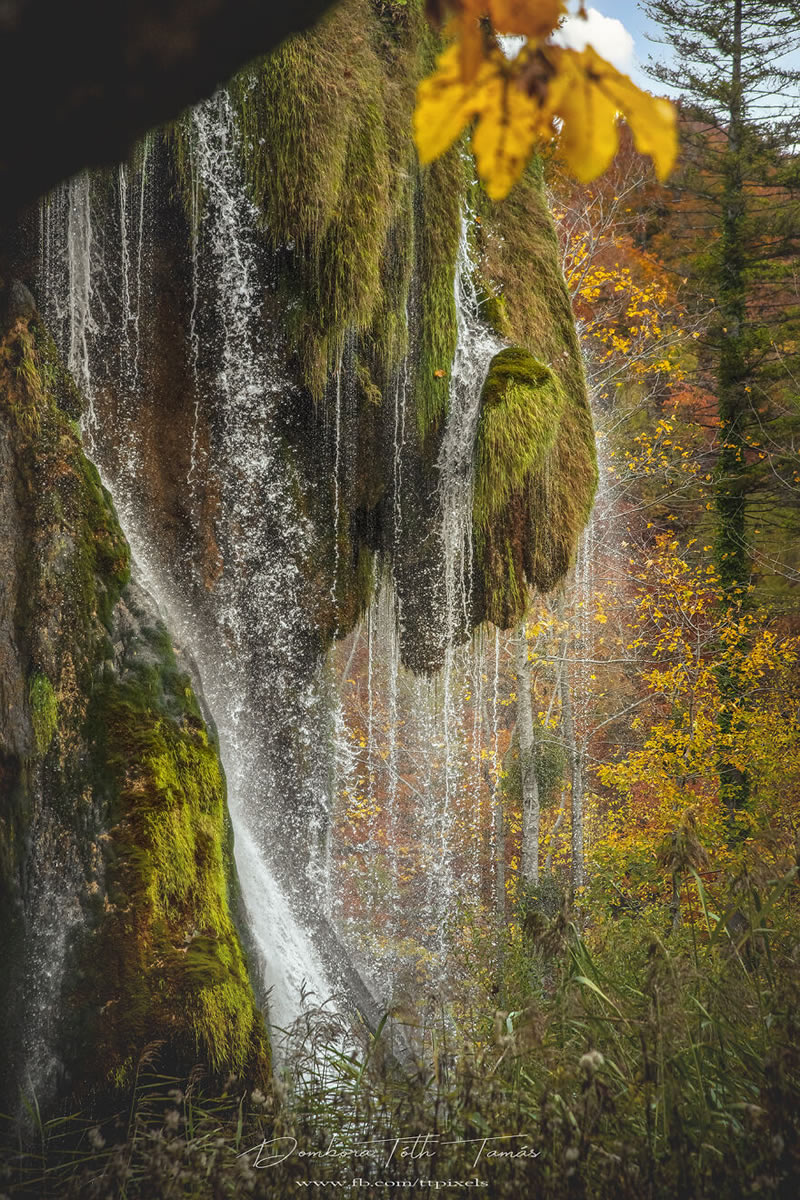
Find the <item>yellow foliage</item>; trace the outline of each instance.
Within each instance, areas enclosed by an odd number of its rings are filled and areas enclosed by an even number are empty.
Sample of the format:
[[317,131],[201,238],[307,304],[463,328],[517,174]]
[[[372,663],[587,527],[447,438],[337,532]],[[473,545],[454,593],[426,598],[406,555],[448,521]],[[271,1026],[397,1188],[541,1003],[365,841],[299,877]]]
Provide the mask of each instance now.
[[533,151],[537,138],[541,136],[540,115],[535,104],[531,99],[496,61],[488,61],[477,78],[477,95],[479,120],[472,138],[472,144],[479,176],[484,181],[488,195],[495,200],[503,199],[522,172]]
[[[429,163],[448,150],[467,126],[476,123],[472,141],[478,172],[491,198],[502,199],[521,174],[536,144],[557,137],[562,155],[578,179],[585,182],[605,171],[618,147],[617,118],[621,113],[630,125],[637,150],[650,156],[661,179],[670,173],[677,154],[676,112],[670,102],[647,94],[589,47],[580,52],[553,45],[549,40],[566,8],[561,0],[461,0],[458,17],[451,27],[457,39],[439,56],[435,72],[419,85],[413,125],[421,163]],[[527,39],[518,55],[511,61],[499,49],[496,34],[522,35]]]
[[626,76],[600,57],[590,45],[582,51],[548,47],[548,58],[556,72],[550,87],[549,105],[553,116],[563,119],[560,147],[569,167],[581,182],[586,182],[603,173],[610,164],[618,147],[616,119],[618,113],[625,117],[639,152],[652,158],[657,175],[664,180],[672,170],[678,150],[676,113],[671,102],[642,91]]
[[[732,854],[726,813],[721,804],[717,763],[726,761],[748,775],[750,793],[747,807],[736,814],[741,854],[752,837],[772,846],[793,845],[797,817],[796,790],[800,772],[800,723],[796,666],[800,652],[800,639],[770,626],[765,614],[747,606],[727,604],[717,569],[691,557],[692,540],[685,546],[667,535],[657,536],[635,592],[632,646],[650,652],[655,662],[643,668],[641,678],[652,699],[645,717],[635,726],[644,732],[641,744],[616,760],[599,764],[595,774],[616,799],[606,811],[591,851],[596,862],[618,873],[634,860],[649,863],[656,847],[691,812],[695,815],[699,837],[718,869]],[[721,684],[722,677],[737,682],[734,697]]]

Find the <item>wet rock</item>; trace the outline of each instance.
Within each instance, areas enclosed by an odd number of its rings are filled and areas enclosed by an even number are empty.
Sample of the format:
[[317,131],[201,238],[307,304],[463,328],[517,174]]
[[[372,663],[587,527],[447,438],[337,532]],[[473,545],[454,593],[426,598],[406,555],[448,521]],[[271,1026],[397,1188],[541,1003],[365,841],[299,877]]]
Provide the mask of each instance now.
[[105,5],[93,0],[7,0],[0,8],[0,110],[14,117],[6,122],[0,149],[0,220],[8,218],[60,181],[84,167],[123,159],[134,139],[178,114],[188,105],[208,95],[249,60],[272,49],[288,35],[311,25],[328,6],[328,0],[298,0],[288,7],[255,0],[126,0]]
[[5,332],[11,328],[17,320],[29,321],[35,318],[37,314],[36,303],[31,293],[25,285],[17,280],[11,280],[8,285],[0,289],[0,332]]

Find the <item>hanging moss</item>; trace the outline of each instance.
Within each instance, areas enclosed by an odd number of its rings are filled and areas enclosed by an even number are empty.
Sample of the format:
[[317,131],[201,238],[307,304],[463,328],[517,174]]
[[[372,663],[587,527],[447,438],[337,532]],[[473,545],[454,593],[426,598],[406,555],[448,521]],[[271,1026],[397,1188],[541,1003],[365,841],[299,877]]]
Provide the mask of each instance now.
[[523,493],[531,473],[553,447],[564,403],[564,393],[553,372],[519,346],[502,350],[493,359],[482,391],[475,464],[474,507],[474,524],[480,541],[492,522],[502,518],[503,512]]
[[590,514],[597,482],[596,448],[581,355],[569,301],[564,283],[555,228],[547,206],[540,163],[535,159],[506,200],[492,206],[483,196],[475,235],[481,258],[482,290],[487,299],[486,315],[492,325],[548,366],[561,392],[560,416],[544,442],[545,450],[527,472],[524,490],[510,493],[504,520],[476,526],[476,539],[484,538],[477,589],[482,593],[483,614],[504,627],[516,623],[523,612],[526,585],[549,593],[565,575],[574,559],[580,535]]
[[[456,337],[453,283],[466,175],[463,155],[457,150],[420,172],[411,132],[416,84],[432,66],[439,43],[417,4],[402,6],[402,20],[395,20],[387,7],[367,0],[347,0],[328,14],[311,33],[291,38],[266,60],[256,62],[229,85],[242,133],[243,167],[267,244],[277,253],[279,306],[290,349],[298,355],[302,377],[319,403],[348,336],[357,335],[383,387],[408,349],[407,315],[411,287],[420,347],[415,361],[417,416],[422,440],[437,430],[447,407],[449,377]],[[187,212],[201,198],[193,191],[190,124],[183,121],[168,135]]]
[[457,335],[455,293],[455,271],[460,237],[461,213],[466,182],[465,163],[458,150],[453,150],[425,170],[420,176],[419,201],[420,278],[419,283],[419,348],[415,383],[418,429],[423,442],[439,428],[447,410],[451,370],[455,352]]
[[491,329],[501,338],[510,339],[511,335],[511,325],[504,295],[489,285],[479,277],[477,281],[477,293],[479,308],[482,318]]
[[560,434],[565,395],[554,373],[521,347],[514,347],[502,351],[493,359],[483,388],[476,450],[473,519],[477,563],[486,616],[500,627],[515,624],[526,610],[526,587],[534,582],[529,572],[529,554],[534,532],[527,498],[532,484]]
[[532,584],[544,594],[553,590],[564,577],[573,562],[580,536],[590,516],[597,482],[596,450],[591,415],[587,406],[568,404],[565,409],[553,450],[545,459],[540,470],[533,473],[528,490],[527,507],[532,535],[526,547],[525,571]]
[[245,170],[269,242],[287,255],[284,284],[292,293],[290,340],[301,356],[305,378],[317,400],[322,397],[326,380],[348,333],[369,334],[376,322],[383,326],[378,335],[384,354],[403,354],[403,341],[390,335],[403,318],[407,294],[409,246],[404,243],[395,257],[392,247],[408,233],[408,179],[413,170],[414,156],[411,133],[416,47],[422,27],[420,12],[415,9],[406,27],[389,43],[379,14],[368,0],[352,0],[336,8],[312,33],[288,40],[274,55],[240,75],[231,86],[243,132]]

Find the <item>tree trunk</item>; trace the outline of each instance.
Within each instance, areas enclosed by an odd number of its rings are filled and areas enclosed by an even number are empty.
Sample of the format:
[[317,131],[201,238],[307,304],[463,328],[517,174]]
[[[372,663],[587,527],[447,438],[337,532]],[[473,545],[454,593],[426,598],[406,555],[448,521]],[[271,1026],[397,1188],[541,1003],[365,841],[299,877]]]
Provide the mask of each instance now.
[[[565,661],[560,675],[562,731],[569,758],[571,786],[571,817],[572,821],[571,840],[572,857],[571,884],[574,891],[584,886],[585,879],[584,866],[584,840],[583,819],[584,797],[583,770],[585,751],[578,744],[575,727],[569,672]],[[559,600],[559,620],[564,621],[564,604],[563,596]]]
[[[742,83],[742,0],[735,0],[728,143],[724,161],[719,306],[721,324],[717,382],[721,445],[716,469],[716,523],[715,554],[723,589],[723,604],[738,603],[749,581],[750,567],[746,538],[746,516],[748,483],[745,450],[745,427],[749,406],[745,384],[749,372],[745,350],[746,296],[745,259],[746,214],[742,156],[744,119]],[[729,761],[721,747],[718,765],[721,800],[730,820],[748,799],[748,777]],[[719,726],[722,741],[731,729],[731,707],[740,695],[740,682],[723,662],[717,673],[721,694]]]
[[522,808],[521,875],[526,884],[537,885],[539,878],[539,845],[540,805],[538,783],[536,773],[536,760],[531,692],[531,674],[526,635],[526,623],[524,618],[517,633],[516,646],[517,701],[517,724],[520,770]]
[[670,906],[671,922],[671,927],[673,932],[677,931],[680,926],[681,922],[680,889],[680,880],[677,871],[672,873],[672,894]]
[[505,821],[503,803],[502,788],[498,787],[496,791],[494,816],[495,828],[496,872],[495,876],[496,884],[496,907],[498,918],[501,922],[505,922],[506,898],[505,859]]
[[[503,924],[505,920],[506,898],[505,860],[505,818],[503,800],[503,791],[497,779],[493,774],[489,762],[485,761],[482,765],[483,778],[492,798],[492,824],[494,835],[494,862],[491,861],[491,851],[489,855],[490,870],[493,870],[495,909],[497,918]],[[488,714],[488,708],[484,700],[482,709],[484,728],[488,729],[492,728]]]

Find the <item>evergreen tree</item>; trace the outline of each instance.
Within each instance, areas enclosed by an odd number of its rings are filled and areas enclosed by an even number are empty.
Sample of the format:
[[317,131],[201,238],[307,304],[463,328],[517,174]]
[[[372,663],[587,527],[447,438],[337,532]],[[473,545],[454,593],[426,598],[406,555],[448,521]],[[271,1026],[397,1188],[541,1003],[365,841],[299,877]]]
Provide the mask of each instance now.
[[[667,63],[649,63],[652,76],[681,94],[682,160],[675,185],[680,197],[685,270],[693,276],[697,303],[716,303],[707,338],[706,359],[719,420],[719,440],[715,468],[715,552],[728,603],[743,602],[753,574],[753,529],[765,506],[774,514],[777,487],[780,502],[796,501],[798,459],[791,440],[800,430],[795,343],[800,314],[793,278],[800,235],[800,162],[796,151],[800,138],[800,73],[794,65],[800,42],[800,0],[646,0],[642,7],[663,31],[659,41],[672,49]],[[747,802],[747,778],[733,763],[719,763],[722,799],[731,814]],[[723,733],[741,689],[737,678],[721,678],[725,702],[720,718]]]

